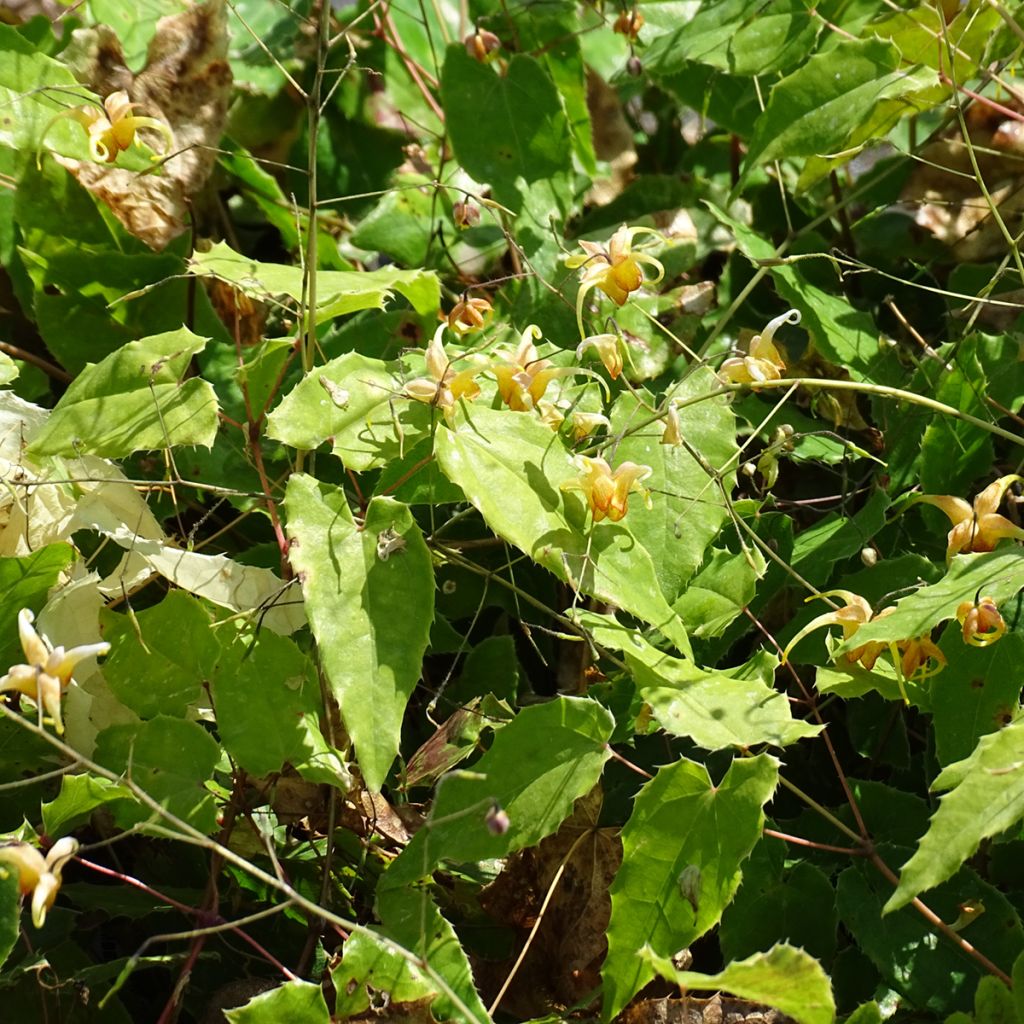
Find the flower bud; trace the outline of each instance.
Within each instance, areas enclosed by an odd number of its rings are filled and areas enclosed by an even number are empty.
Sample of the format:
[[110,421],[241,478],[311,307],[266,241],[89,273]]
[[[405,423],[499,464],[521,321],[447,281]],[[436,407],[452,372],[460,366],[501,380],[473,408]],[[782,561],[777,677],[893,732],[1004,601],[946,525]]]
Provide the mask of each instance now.
[[477,225],[481,218],[480,208],[475,204],[467,200],[467,201],[454,203],[452,210],[454,224],[461,230]]
[[467,35],[463,41],[467,54],[475,60],[481,63],[487,62],[493,53],[499,49],[501,45],[499,38],[492,32],[478,28],[474,32]]

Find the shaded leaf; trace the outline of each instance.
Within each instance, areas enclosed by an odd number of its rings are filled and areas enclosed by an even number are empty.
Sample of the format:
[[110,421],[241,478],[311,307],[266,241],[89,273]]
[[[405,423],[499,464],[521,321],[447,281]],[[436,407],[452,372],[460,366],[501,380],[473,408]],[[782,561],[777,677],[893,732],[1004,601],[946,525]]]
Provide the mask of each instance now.
[[223,1011],[226,1018],[232,1024],[280,1024],[283,1020],[293,1024],[330,1024],[330,1016],[320,986],[299,980],[285,982],[279,987],[256,996],[242,1007]]
[[[516,717],[495,734],[492,746],[469,771],[454,771],[440,781],[430,818],[383,876],[381,889],[404,886],[431,873],[443,861],[463,863],[499,857],[535,843],[554,832],[571,812],[574,801],[594,788],[609,754],[606,745],[615,724],[610,713],[596,702],[585,698],[562,697],[522,709]],[[508,829],[499,835],[488,828],[485,815],[496,804],[508,814]]]

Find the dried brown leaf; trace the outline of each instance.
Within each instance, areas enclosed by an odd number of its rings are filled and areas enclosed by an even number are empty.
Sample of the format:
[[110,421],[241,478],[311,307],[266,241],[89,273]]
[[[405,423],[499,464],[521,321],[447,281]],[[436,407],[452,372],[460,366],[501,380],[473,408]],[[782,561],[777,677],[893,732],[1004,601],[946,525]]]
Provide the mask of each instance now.
[[208,0],[180,14],[161,18],[149,45],[146,66],[136,75],[126,66],[122,46],[110,28],[82,29],[74,33],[75,60],[71,63],[77,77],[101,97],[123,89],[144,114],[168,123],[175,137],[174,153],[150,173],[142,174],[119,167],[55,157],[78,181],[110,208],[126,229],[159,252],[185,230],[189,198],[202,188],[212,171],[226,116],[232,77],[227,57],[226,0]]

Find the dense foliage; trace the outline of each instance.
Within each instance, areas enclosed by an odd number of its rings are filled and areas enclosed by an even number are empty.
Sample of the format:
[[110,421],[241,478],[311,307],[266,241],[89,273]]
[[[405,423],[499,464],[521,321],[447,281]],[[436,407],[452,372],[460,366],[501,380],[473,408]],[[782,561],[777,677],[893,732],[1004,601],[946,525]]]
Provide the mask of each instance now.
[[1024,1023],[1023,419],[1024,196],[1024,10],[1013,0],[897,4],[881,0],[668,0],[627,7],[556,0],[362,0],[351,6],[300,0],[18,0],[0,25],[0,879],[0,1016],[4,1021],[314,1023],[349,1020],[667,1019],[660,998],[723,993],[811,1024],[904,1017]]

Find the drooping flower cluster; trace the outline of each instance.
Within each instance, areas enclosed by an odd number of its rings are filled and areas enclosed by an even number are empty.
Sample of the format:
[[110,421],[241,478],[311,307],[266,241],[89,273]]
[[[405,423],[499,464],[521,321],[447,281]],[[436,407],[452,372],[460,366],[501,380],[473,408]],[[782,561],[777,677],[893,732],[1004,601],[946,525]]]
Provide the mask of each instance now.
[[429,376],[415,379],[404,384],[406,397],[439,408],[450,422],[454,414],[457,402],[461,399],[471,400],[479,395],[481,389],[475,378],[486,369],[486,365],[475,363],[464,369],[456,372],[444,348],[442,337],[447,325],[443,322],[437,329],[425,352],[425,363]]
[[986,595],[975,600],[962,602],[958,607],[956,617],[962,626],[964,642],[971,646],[986,647],[997,641],[1005,634],[1007,626],[993,598]]
[[652,474],[652,468],[626,461],[620,464],[614,471],[605,459],[578,455],[573,460],[574,467],[580,471],[580,476],[561,483],[561,489],[567,491],[577,490],[583,492],[595,524],[606,518],[613,522],[619,522],[626,514],[629,494],[635,491],[643,495],[647,507],[651,508],[649,493],[641,484]]
[[85,658],[106,654],[111,646],[105,642],[75,647],[66,651],[62,646],[53,647],[47,638],[37,632],[33,626],[34,617],[30,609],[22,609],[18,616],[19,635],[26,663],[13,665],[4,676],[0,677],[0,691],[16,691],[36,702],[41,723],[44,711],[51,717],[58,734],[62,733],[61,698],[69,684],[76,666]]

